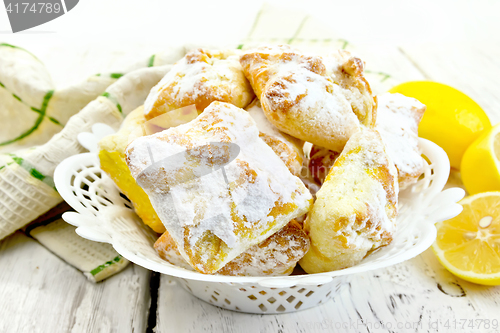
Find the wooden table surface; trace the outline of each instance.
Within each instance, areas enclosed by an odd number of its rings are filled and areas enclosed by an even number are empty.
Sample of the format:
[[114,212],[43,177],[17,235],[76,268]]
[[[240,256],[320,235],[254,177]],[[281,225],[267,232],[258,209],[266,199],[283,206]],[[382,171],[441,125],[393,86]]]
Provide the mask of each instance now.
[[[182,289],[167,276],[157,274],[132,264],[121,273],[97,284],[89,283],[82,273],[71,267],[31,238],[19,231],[0,242],[0,332],[252,332],[474,332],[500,332],[500,327],[478,327],[482,320],[500,320],[500,287],[489,287],[472,284],[455,277],[444,269],[430,250],[409,261],[390,267],[348,277],[350,283],[328,302],[315,308],[291,314],[273,315],[250,315],[224,310],[202,302]],[[500,121],[500,45],[469,43],[451,44],[419,44],[392,47],[368,45],[359,47],[360,53],[372,67],[395,75],[399,81],[427,79],[449,84],[465,92],[483,107],[494,125]],[[87,53],[65,65],[58,61],[69,51],[60,49],[49,50],[41,56],[52,71],[59,64],[57,76],[76,64],[84,64],[94,51],[90,48]],[[110,57],[101,62],[113,62]]]

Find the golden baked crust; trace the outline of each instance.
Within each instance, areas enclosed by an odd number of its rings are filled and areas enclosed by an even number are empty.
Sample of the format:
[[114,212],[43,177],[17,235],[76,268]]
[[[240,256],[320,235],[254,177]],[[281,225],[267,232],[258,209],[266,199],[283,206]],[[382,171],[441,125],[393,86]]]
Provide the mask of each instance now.
[[350,54],[350,52],[343,50],[339,50],[323,57],[323,61],[325,65],[327,73],[334,83],[342,87],[343,93],[347,98],[354,112],[362,125],[369,127],[373,127],[376,121],[377,99],[373,96],[371,88],[364,75],[364,64],[362,60]]
[[[416,182],[423,172],[425,163],[418,146],[418,126],[426,109],[425,105],[414,99],[398,94],[386,93],[378,97],[377,120],[375,127],[380,134],[386,146],[387,152],[398,170],[398,176],[399,188],[403,189]],[[310,156],[307,162],[309,171],[316,182],[322,184],[339,153],[334,152],[320,146],[313,145],[310,152]]]
[[266,116],[278,129],[292,136],[335,151],[341,151],[351,135],[360,130],[360,126],[373,126],[376,119],[376,101],[366,80],[363,75],[363,63],[359,59],[352,56],[346,51],[339,51],[325,57],[304,54],[287,46],[277,46],[275,47],[261,47],[244,53],[240,59],[244,72],[261,103]]
[[276,154],[285,164],[291,173],[296,176],[299,176],[302,163],[302,157],[300,153],[291,145],[287,142],[285,142],[274,136],[261,132],[260,131],[259,136]]
[[249,113],[260,131],[259,136],[264,142],[270,146],[277,155],[285,164],[293,175],[300,176],[301,169],[303,161],[303,149],[302,149],[304,142],[278,130],[265,116],[258,99],[255,99],[250,105],[245,108]]
[[385,93],[379,97],[378,112],[376,127],[380,133],[387,147],[387,151],[398,170],[399,187],[403,189],[416,182],[424,170],[424,160],[421,154],[418,144],[418,127],[426,109],[426,106],[415,99],[398,94]]
[[172,110],[194,104],[200,113],[213,101],[227,102],[242,108],[248,105],[252,100],[254,96],[253,90],[242,72],[238,59],[238,55],[232,50],[221,51],[202,49],[198,49],[187,53],[185,57],[178,61],[166,75],[151,91],[145,103],[145,115],[148,120]]
[[395,229],[395,220],[397,213],[398,192],[397,171],[387,154],[379,133],[374,130],[367,129],[353,135],[330,171],[322,187],[316,194],[317,198],[305,222],[304,227],[311,240],[311,248],[299,263],[307,273],[315,273],[343,269],[357,264],[371,251],[390,243]]
[[[307,212],[312,204],[312,197],[301,181],[292,175],[276,154],[259,137],[259,132],[248,112],[228,103],[214,102],[192,122],[135,140],[127,148],[127,163],[133,175],[149,196],[155,210],[177,245],[180,253],[196,270],[208,274],[215,272],[249,248],[263,241],[286,225],[290,220]],[[196,177],[198,166],[218,159],[226,163],[223,176],[222,168],[212,169],[211,173]],[[239,146],[240,152],[233,161],[224,148],[218,150],[211,145],[215,142],[232,143]],[[199,154],[198,159],[187,156],[185,163],[178,166],[168,164],[170,160],[186,152],[195,157]],[[209,144],[210,155],[203,152]],[[210,157],[206,162],[200,156]],[[152,163],[152,159],[162,163]]]
[[169,231],[165,231],[157,240],[154,245],[154,247],[160,257],[168,262],[173,265],[184,268],[184,269],[193,270],[193,269],[181,255],[175,242],[168,232]]
[[[262,242],[252,247],[231,261],[216,273],[221,275],[244,276],[263,276],[290,275],[299,259],[302,258],[309,248],[309,239],[298,223],[294,219],[285,226],[285,227]],[[192,269],[180,254],[174,241],[167,231],[156,242],[154,246],[160,257],[170,263],[187,269]]]

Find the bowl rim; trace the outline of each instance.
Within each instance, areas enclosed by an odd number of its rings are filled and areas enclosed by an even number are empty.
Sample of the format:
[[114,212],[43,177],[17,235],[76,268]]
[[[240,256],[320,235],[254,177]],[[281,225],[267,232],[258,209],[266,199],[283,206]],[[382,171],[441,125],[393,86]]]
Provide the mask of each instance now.
[[[427,156],[431,162],[426,168],[433,170],[431,179],[426,189],[426,195],[420,198],[426,208],[430,207],[433,203],[441,201],[439,207],[441,213],[438,220],[431,215],[423,213],[418,219],[420,234],[421,238],[416,245],[388,259],[383,259],[374,264],[363,264],[364,260],[354,266],[345,269],[320,273],[283,276],[231,276],[211,274],[203,274],[196,271],[191,271],[171,264],[166,261],[161,265],[141,254],[130,250],[114,237],[99,237],[98,233],[93,235],[86,230],[81,218],[91,213],[82,211],[82,207],[75,207],[75,200],[71,200],[72,194],[69,194],[68,181],[66,169],[79,159],[99,161],[96,151],[71,156],[58,165],[56,169],[54,179],[56,187],[64,200],[78,212],[68,212],[63,214],[62,218],[67,222],[77,227],[76,232],[82,237],[92,240],[110,243],[117,252],[125,258],[134,263],[147,269],[179,278],[216,283],[243,284],[258,284],[264,287],[290,287],[296,285],[318,285],[331,282],[334,277],[365,272],[394,265],[410,259],[420,254],[430,247],[436,238],[437,232],[434,224],[440,220],[448,219],[459,214],[462,207],[456,203],[466,194],[462,189],[454,188],[441,192],[447,182],[450,170],[449,160],[444,150],[434,143],[419,137],[419,144],[423,155]],[[400,193],[414,192],[414,184]],[[442,201],[438,197],[445,192],[450,193],[451,189],[452,194],[443,196]],[[385,247],[389,249],[394,242]],[[103,178],[108,176],[102,172]],[[147,228],[142,224],[141,228]],[[418,222],[407,222],[413,224]],[[95,219],[94,214],[90,215]],[[109,181],[114,182],[108,177]],[[396,231],[395,236],[399,233]]]

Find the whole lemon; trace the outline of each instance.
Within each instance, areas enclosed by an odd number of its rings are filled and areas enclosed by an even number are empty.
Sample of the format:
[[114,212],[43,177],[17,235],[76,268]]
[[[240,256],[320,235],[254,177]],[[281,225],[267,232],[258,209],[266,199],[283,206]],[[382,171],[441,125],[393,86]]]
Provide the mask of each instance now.
[[466,95],[458,90],[447,85],[430,81],[410,81],[391,88],[389,92],[402,94],[406,96],[415,98],[428,107],[419,126],[418,133],[420,137],[427,139],[435,143],[444,149],[450,160],[451,167],[460,170],[460,166],[463,155],[470,144],[480,135],[483,130],[487,130],[491,128],[491,124],[489,118],[479,105]]

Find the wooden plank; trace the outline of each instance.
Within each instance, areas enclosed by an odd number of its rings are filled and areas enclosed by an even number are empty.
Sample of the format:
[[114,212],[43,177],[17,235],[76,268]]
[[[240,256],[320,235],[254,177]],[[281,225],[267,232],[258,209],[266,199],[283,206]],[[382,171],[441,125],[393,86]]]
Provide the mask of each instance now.
[[490,44],[476,44],[469,43],[465,44],[417,45],[402,46],[400,49],[424,75],[427,79],[441,82],[452,86],[464,92],[476,101],[484,110],[490,118],[493,124],[500,122],[500,96],[498,92],[500,72],[500,66],[498,60],[500,57],[500,45],[492,43]]
[[438,262],[430,249],[423,254],[407,262],[384,269],[371,272],[367,274],[353,276],[347,289],[349,296],[342,295],[339,299],[334,300],[335,305],[332,309],[337,309],[340,315],[348,314],[345,320],[352,320],[359,314],[358,324],[363,320],[365,330],[378,329],[382,331],[400,331],[404,329],[410,331],[453,332],[458,331],[453,323],[461,323],[472,320],[481,319],[487,319],[492,320],[497,318],[496,308],[487,306],[479,306],[475,298],[484,299],[480,295],[469,292],[464,281],[460,281],[445,270]]
[[[198,299],[182,289],[179,285],[170,282],[169,276],[162,276],[159,291],[157,332],[252,332],[323,332],[327,331],[346,332],[395,332],[408,331],[455,332],[463,325],[469,325],[471,320],[489,320],[498,319],[497,311],[500,299],[500,289],[494,287],[478,286],[459,279],[450,274],[440,265],[432,252],[429,250],[422,255],[407,262],[387,268],[346,277],[345,283],[339,293],[328,302],[318,307],[290,314],[270,315],[258,315],[238,313],[213,306]],[[474,321],[475,329],[479,321]]]
[[0,244],[0,300],[0,332],[144,332],[147,327],[147,315],[150,301],[149,284],[151,272],[132,264],[121,273],[101,283],[95,284],[86,280],[82,273],[73,268],[51,253],[35,241],[21,233],[18,232],[3,240]]
[[160,281],[157,315],[156,333],[175,332],[247,332],[320,332],[313,329],[306,329],[307,323],[316,320],[321,320],[320,313],[316,308],[291,314],[269,315],[257,315],[234,312],[213,306],[198,299],[183,289],[175,282],[170,282],[170,277],[163,275]]

